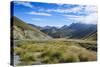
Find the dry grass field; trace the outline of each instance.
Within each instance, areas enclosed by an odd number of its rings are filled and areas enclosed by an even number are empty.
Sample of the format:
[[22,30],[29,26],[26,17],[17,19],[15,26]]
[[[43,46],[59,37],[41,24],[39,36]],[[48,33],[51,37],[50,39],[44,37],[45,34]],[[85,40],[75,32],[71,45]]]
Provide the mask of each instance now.
[[18,55],[20,58],[19,62],[20,60],[21,62],[17,65],[28,65],[43,64],[51,64],[62,63],[77,62],[93,61],[96,61],[97,59],[97,51],[96,53],[97,47],[96,49],[97,45],[96,42],[91,41],[90,43],[90,41],[86,41],[86,42],[82,40],[79,41],[79,40],[74,41],[76,40],[58,39],[52,39],[54,40],[42,41],[28,41],[30,40],[23,41],[25,40],[21,41],[16,41],[15,51],[16,55]]

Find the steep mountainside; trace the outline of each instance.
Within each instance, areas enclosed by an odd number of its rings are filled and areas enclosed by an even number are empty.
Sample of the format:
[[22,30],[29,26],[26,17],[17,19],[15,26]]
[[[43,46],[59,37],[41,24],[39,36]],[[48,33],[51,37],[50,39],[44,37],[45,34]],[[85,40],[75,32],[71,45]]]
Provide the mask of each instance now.
[[15,40],[21,40],[19,39],[23,40],[27,39],[38,40],[46,40],[51,39],[51,37],[43,33],[39,30],[34,27],[31,26],[21,20],[16,17],[12,17],[13,23],[12,21],[13,25],[13,28],[12,26],[13,30],[13,36]]
[[29,23],[27,24],[29,25],[36,28],[37,29],[41,30],[42,28],[42,27]]
[[[87,24],[77,23],[73,23],[69,26],[67,26],[65,25],[60,28],[52,27],[50,29],[50,27],[46,29],[46,27],[44,30],[44,27],[41,31],[49,35],[54,38],[64,38],[62,37],[71,38],[80,39],[86,37],[86,36],[91,34],[92,36],[93,32],[96,33],[97,31],[97,26],[93,24]],[[95,36],[95,38],[96,38],[96,37]]]
[[78,39],[83,38],[88,35],[93,34],[94,31],[94,33],[97,32],[97,26],[93,24],[86,24],[78,23],[74,23],[72,24],[71,24],[69,28],[72,30],[73,30],[72,35],[71,39],[72,38],[77,38]]
[[88,40],[92,40],[96,41],[97,39],[97,32],[93,32],[95,33],[92,33],[82,38],[83,39]]

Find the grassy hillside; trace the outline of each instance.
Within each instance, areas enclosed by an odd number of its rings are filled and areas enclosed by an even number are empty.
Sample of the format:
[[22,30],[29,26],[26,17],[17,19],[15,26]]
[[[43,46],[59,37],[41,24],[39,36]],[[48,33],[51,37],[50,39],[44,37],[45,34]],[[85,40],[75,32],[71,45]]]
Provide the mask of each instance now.
[[82,38],[82,39],[95,41],[97,40],[97,32],[93,32],[89,34]]
[[39,30],[29,25],[16,17],[12,17],[13,21],[12,24],[13,22],[13,31],[14,39],[18,40],[21,39],[27,39],[40,40],[46,40],[51,39],[51,37],[43,33]]
[[87,38],[85,39],[88,40],[97,40],[97,33],[96,33],[94,34],[93,34]]

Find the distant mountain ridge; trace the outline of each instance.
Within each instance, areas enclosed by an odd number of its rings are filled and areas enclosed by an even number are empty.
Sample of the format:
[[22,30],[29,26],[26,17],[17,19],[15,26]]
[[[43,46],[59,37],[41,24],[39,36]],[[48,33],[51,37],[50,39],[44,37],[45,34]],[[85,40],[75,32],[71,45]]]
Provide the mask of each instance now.
[[[89,24],[77,23],[72,23],[72,24],[68,26],[66,25],[63,26],[59,28],[52,26],[54,27],[50,26],[43,27],[42,26],[40,30],[45,33],[54,38],[65,38],[63,37],[69,38],[82,39],[86,38],[87,36],[87,38],[92,35],[97,33],[97,25],[93,24]],[[97,39],[97,35],[95,35],[94,39]],[[88,35],[89,35],[89,36],[88,37]],[[92,39],[93,39],[93,38],[92,37]]]

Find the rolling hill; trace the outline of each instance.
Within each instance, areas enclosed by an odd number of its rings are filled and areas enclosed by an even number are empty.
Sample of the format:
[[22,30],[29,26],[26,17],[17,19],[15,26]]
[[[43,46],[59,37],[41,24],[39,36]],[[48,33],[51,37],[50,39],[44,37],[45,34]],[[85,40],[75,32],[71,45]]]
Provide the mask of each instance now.
[[36,40],[46,40],[51,39],[51,37],[43,33],[39,30],[34,27],[31,26],[24,22],[18,18],[16,17],[12,17],[13,23],[12,21],[13,25],[12,27],[13,29],[13,34],[14,40],[23,40],[27,39]]

